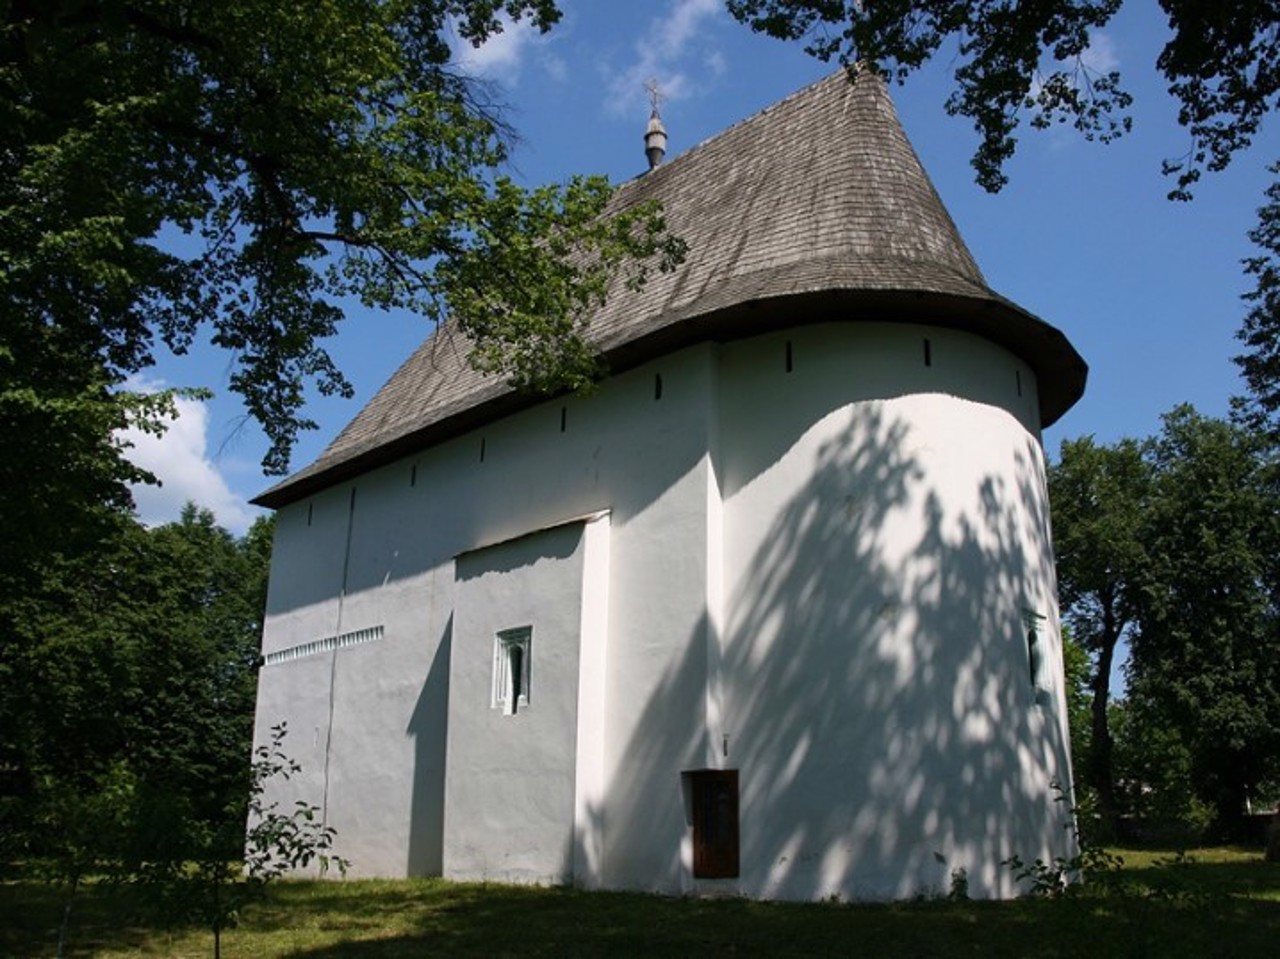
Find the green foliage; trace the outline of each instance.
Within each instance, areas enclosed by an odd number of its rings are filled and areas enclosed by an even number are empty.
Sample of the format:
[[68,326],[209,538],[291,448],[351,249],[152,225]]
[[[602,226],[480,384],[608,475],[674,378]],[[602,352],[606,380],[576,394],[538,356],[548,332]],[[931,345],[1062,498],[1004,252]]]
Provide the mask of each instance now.
[[580,339],[586,312],[604,292],[605,278],[630,263],[636,281],[650,258],[667,267],[681,252],[650,205],[600,221],[611,190],[597,177],[526,192],[502,175],[508,134],[477,87],[450,68],[449,32],[475,45],[502,30],[501,14],[548,29],[560,18],[554,0],[450,0],[427,4],[396,0],[318,0],[300,5],[254,0],[194,5],[164,0],[18,0],[7,4],[0,32],[0,121],[7,134],[0,165],[0,303],[5,312],[5,349],[20,363],[74,353],[78,396],[92,385],[109,393],[149,362],[160,344],[182,354],[202,332],[236,357],[231,382],[272,442],[264,466],[283,472],[297,431],[312,425],[301,413],[306,386],[348,395],[350,387],[321,345],[341,320],[343,298],[456,323],[481,346],[478,364],[538,389],[578,384],[591,373],[591,352]]
[[1055,802],[1068,804],[1070,815],[1066,829],[1072,834],[1076,851],[1072,856],[1056,856],[1050,861],[1039,858],[1027,863],[1016,853],[1000,863],[1014,874],[1014,879],[1029,897],[1050,899],[1079,894],[1086,882],[1108,888],[1113,886],[1115,877],[1123,867],[1125,861],[1090,839],[1088,832],[1081,827],[1081,810],[1063,790],[1060,784],[1054,782]]
[[[38,827],[49,803],[98,795],[121,767],[127,770],[141,798],[163,794],[182,801],[196,820],[218,819],[229,802],[243,802],[248,787],[244,765],[250,750],[258,649],[264,600],[271,523],[263,520],[241,541],[216,526],[210,513],[188,506],[179,522],[151,530],[119,518],[97,555],[61,559],[49,567],[45,581],[16,602],[0,605],[8,639],[0,649],[0,721],[7,734],[0,743],[0,766],[7,770],[4,832],[19,854],[54,854],[65,833]],[[238,838],[224,850],[238,856]]]
[[[1254,288],[1243,296],[1249,308],[1238,335],[1246,350],[1234,359],[1248,387],[1248,396],[1237,400],[1236,414],[1245,425],[1257,431],[1266,433],[1274,445],[1280,446],[1280,181],[1267,187],[1265,204],[1258,211],[1258,223],[1248,236],[1258,252],[1245,261],[1245,271],[1254,279]],[[1271,166],[1271,172],[1280,176],[1280,164]]]
[[1110,825],[1103,829],[1098,808],[1097,790],[1088,782],[1087,774],[1092,755],[1092,678],[1093,670],[1088,652],[1074,639],[1069,623],[1063,623],[1062,634],[1064,676],[1073,778],[1073,796],[1077,825],[1084,837],[1096,841],[1111,832]]
[[1144,829],[1142,839],[1184,845],[1203,841],[1211,823],[1212,811],[1197,794],[1197,783],[1193,774],[1191,754],[1177,727],[1170,724],[1158,705],[1139,695],[1130,695],[1127,699],[1111,705],[1111,721],[1115,739],[1114,763],[1121,809]]
[[1087,437],[1063,442],[1058,461],[1050,466],[1048,476],[1061,607],[1073,641],[1089,656],[1087,717],[1079,713],[1085,693],[1079,686],[1068,685],[1075,693],[1071,710],[1074,767],[1090,795],[1078,793],[1077,800],[1086,799],[1097,816],[1096,828],[1103,837],[1112,834],[1118,813],[1108,715],[1111,674],[1117,646],[1134,625],[1147,566],[1142,526],[1151,490],[1151,467],[1145,458],[1143,446],[1129,439],[1106,447]]
[[[1249,799],[1275,778],[1280,758],[1280,491],[1272,453],[1262,437],[1230,423],[1204,418],[1185,406],[1166,415],[1161,435],[1142,443],[1126,440],[1104,448],[1087,439],[1064,443],[1060,461],[1049,473],[1062,606],[1073,637],[1094,655],[1092,721],[1082,764],[1086,782],[1096,790],[1102,826],[1121,811],[1137,817],[1168,838],[1197,839],[1213,817],[1222,829],[1236,829]],[[1116,643],[1126,635],[1130,641],[1129,696],[1124,705],[1107,705],[1110,666]]]
[[1088,883],[1096,883],[1105,889],[1114,888],[1116,878],[1124,863],[1124,859],[1099,846],[1082,845],[1080,851],[1072,857],[1057,856],[1051,862],[1038,858],[1027,864],[1016,854],[1001,862],[1013,873],[1016,881],[1026,890],[1025,894],[1030,897],[1051,899],[1082,894]]
[[[947,112],[971,119],[980,141],[972,160],[978,184],[995,193],[1008,182],[1004,167],[1015,151],[1021,122],[1040,130],[1068,124],[1089,140],[1111,141],[1131,130],[1131,102],[1118,72],[1093,69],[1088,56],[1092,34],[1105,28],[1124,5],[1124,0],[873,0],[726,0],[731,14],[758,32],[789,41],[804,41],[806,51],[823,60],[867,64],[899,82],[937,56],[950,64],[955,85],[946,102]],[[1280,0],[1160,0],[1170,30],[1155,65],[1176,105],[1178,121],[1190,134],[1187,152],[1163,161],[1162,172],[1173,179],[1170,199],[1187,200],[1204,173],[1222,171],[1259,136],[1264,120],[1280,106]],[[1271,184],[1250,237],[1259,252],[1244,262],[1256,285],[1245,297],[1250,309],[1238,335],[1247,348],[1237,359],[1250,393],[1237,402],[1244,421],[1280,440],[1280,183]]]
[[[1090,684],[1091,666],[1088,651],[1076,641],[1070,623],[1064,623],[1062,629],[1065,688],[1069,711],[1082,717],[1087,717],[1090,700]],[[1087,735],[1087,728],[1082,732]]]
[[1150,450],[1157,485],[1148,521],[1149,584],[1144,591],[1140,628],[1133,639],[1131,688],[1175,728],[1190,752],[1193,776],[1201,798],[1215,806],[1220,825],[1230,829],[1238,823],[1253,788],[1274,774],[1280,758],[1280,513],[1276,473],[1258,436],[1224,422],[1201,417],[1188,407],[1179,407],[1165,417],[1164,429]]
[[[222,931],[237,924],[244,906],[261,899],[272,881],[317,863],[322,875],[332,867],[344,875],[350,863],[332,852],[336,831],[318,818],[319,808],[300,801],[287,813],[263,797],[273,780],[290,778],[302,768],[284,753],[285,723],[272,727],[270,742],[255,749],[249,773],[247,796],[231,799],[217,818],[199,818],[180,796],[164,794],[133,806],[133,834],[136,843],[124,867],[128,879],[142,888],[146,900],[162,922],[177,926],[194,921],[213,932],[215,957],[220,955]],[[243,843],[243,861],[228,854],[228,848]]]
[[332,867],[344,875],[350,863],[331,853],[336,833],[334,829],[318,820],[319,808],[301,801],[296,801],[291,812],[283,813],[277,801],[267,802],[264,797],[268,783],[277,778],[288,779],[302,768],[284,753],[281,747],[287,726],[283,722],[272,727],[270,743],[259,746],[254,753],[248,809],[248,828],[244,851],[246,879],[260,887],[287,874],[304,870],[316,863],[322,876]]
[[37,784],[32,804],[35,829],[57,839],[44,850],[45,855],[34,861],[34,875],[58,890],[61,908],[58,924],[57,956],[64,955],[76,897],[83,883],[91,877],[106,875],[116,879],[123,849],[127,846],[128,822],[135,784],[132,774],[123,762],[116,762],[97,781],[81,789],[66,785],[48,774]]
[[1062,602],[1075,639],[1087,650],[1095,652],[1119,637],[1133,620],[1138,587],[1133,578],[1146,562],[1140,532],[1143,513],[1150,492],[1151,468],[1145,458],[1143,445],[1127,438],[1111,446],[1099,445],[1091,437],[1063,441],[1057,462],[1050,466],[1049,478]]
[[[37,587],[46,574],[49,556],[70,554],[94,548],[133,506],[126,484],[150,480],[150,476],[127,461],[118,431],[131,427],[157,432],[178,395],[201,396],[201,392],[168,390],[149,395],[118,389],[79,343],[61,342],[57,330],[42,325],[29,337],[20,324],[7,321],[0,331],[0,437],[4,438],[6,455],[0,461],[0,488],[5,491],[5,510],[0,513],[0,601]],[[8,315],[0,302],[0,316]]]
[[[211,513],[188,504],[178,522],[150,529],[118,516],[96,555],[58,558],[47,579],[18,603],[0,607],[13,632],[0,651],[0,667],[13,682],[0,689],[0,719],[7,731],[0,756],[7,771],[4,830],[11,856],[30,857],[64,897],[59,936],[64,938],[74,896],[89,875],[139,885],[173,921],[199,920],[218,934],[283,868],[330,855],[333,832],[315,822],[315,809],[303,805],[285,814],[262,800],[265,783],[296,771],[280,750],[283,729],[250,760],[259,639],[265,602],[272,522],[260,519],[241,540],[216,525]],[[253,817],[246,848],[246,817]],[[248,848],[245,873],[238,864]]]
[[[605,301],[611,282],[635,288],[645,282],[651,258],[660,270],[672,270],[684,256],[684,243],[667,235],[659,206],[651,202],[601,216],[612,190],[602,178],[575,178],[563,187],[544,187],[527,193],[502,176],[496,180],[490,215],[505,229],[488,226],[477,231],[472,246],[437,266],[437,274],[450,290],[449,312],[475,342],[470,362],[478,369],[507,376],[519,388],[543,392],[588,388],[602,371],[592,345],[584,337],[586,322]],[[424,302],[421,307],[430,313],[434,304]]]
[[[973,160],[979,184],[996,192],[1008,181],[1001,168],[1016,150],[1015,130],[1024,118],[1036,129],[1068,123],[1088,139],[1109,141],[1131,130],[1130,99],[1117,72],[1092,69],[1087,56],[1092,32],[1104,28],[1121,8],[1124,0],[1052,0],[1034,3],[981,0],[727,0],[730,13],[757,31],[786,40],[805,40],[807,52],[824,60],[867,63],[899,81],[940,53],[954,64],[955,88],[947,102],[948,112],[970,118],[982,139]],[[1235,153],[1249,146],[1280,95],[1280,72],[1275,70],[1280,44],[1275,27],[1280,10],[1276,0],[1221,3],[1216,0],[1162,0],[1171,34],[1156,63],[1179,107],[1178,119],[1191,135],[1191,146],[1185,156],[1165,161],[1164,171],[1177,179],[1170,198],[1185,199],[1203,172],[1225,169]]]
[[1156,65],[1169,83],[1169,92],[1179,104],[1178,121],[1191,132],[1192,144],[1185,157],[1165,164],[1166,171],[1177,175],[1178,187],[1173,196],[1179,199],[1189,198],[1188,188],[1198,180],[1202,170],[1216,172],[1226,168],[1234,154],[1250,145],[1264,118],[1280,104],[1280,74],[1275,68],[1280,58],[1280,33],[1275,29],[1280,16],[1280,5],[1274,0],[1245,0],[1227,5],[1206,0],[1161,0],[1173,35],[1161,53]]

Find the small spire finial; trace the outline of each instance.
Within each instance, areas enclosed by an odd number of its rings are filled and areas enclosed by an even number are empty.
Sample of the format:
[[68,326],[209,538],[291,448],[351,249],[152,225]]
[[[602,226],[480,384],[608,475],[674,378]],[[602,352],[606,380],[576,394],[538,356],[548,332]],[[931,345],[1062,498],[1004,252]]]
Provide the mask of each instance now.
[[645,152],[651,170],[660,164],[666,151],[667,134],[660,117],[659,108],[662,101],[666,98],[661,91],[656,78],[651,78],[644,84],[651,106],[651,114],[645,134]]
[[652,114],[658,114],[660,109],[661,104],[667,97],[663,94],[656,77],[651,77],[644,84],[644,88],[648,96],[651,107]]

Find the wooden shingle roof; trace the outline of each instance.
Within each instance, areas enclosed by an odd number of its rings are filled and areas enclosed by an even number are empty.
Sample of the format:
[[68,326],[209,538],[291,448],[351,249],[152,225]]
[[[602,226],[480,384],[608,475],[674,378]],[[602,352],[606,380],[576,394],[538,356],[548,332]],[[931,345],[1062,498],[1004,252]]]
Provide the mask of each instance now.
[[[726,340],[798,323],[899,319],[970,330],[1006,347],[1036,370],[1043,426],[1055,422],[1082,394],[1088,368],[1061,332],[990,290],[904,134],[883,81],[867,73],[851,82],[841,70],[619,188],[611,204],[618,209],[650,199],[661,200],[669,229],[688,243],[687,261],[672,274],[652,274],[642,290],[615,292],[590,323],[588,335],[615,372],[700,340]],[[545,399],[515,392],[499,377],[478,373],[467,365],[468,341],[447,324],[425,341],[316,461],[259,496],[254,502],[277,508],[332,484]]]

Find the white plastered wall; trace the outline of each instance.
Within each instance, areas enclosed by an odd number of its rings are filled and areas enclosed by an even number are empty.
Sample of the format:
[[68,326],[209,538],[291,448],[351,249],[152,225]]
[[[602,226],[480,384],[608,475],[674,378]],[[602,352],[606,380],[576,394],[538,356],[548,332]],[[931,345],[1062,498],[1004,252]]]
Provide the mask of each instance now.
[[[1003,350],[968,334],[925,326],[818,326],[733,344],[722,351],[721,463],[727,624],[723,658],[724,726],[731,734],[730,764],[740,768],[743,871],[736,888],[749,896],[891,898],[946,889],[953,869],[966,869],[973,895],[1009,894],[1010,874],[999,862],[1015,852],[1028,859],[1064,851],[1061,813],[1049,781],[1069,781],[1054,580],[1032,373]],[[1047,657],[1038,691],[1029,682],[1023,614],[1040,614]],[[793,372],[783,366],[788,339]]]
[[[449,718],[457,591],[454,556],[603,510],[609,519],[585,534],[598,540],[577,613],[596,641],[579,645],[571,871],[575,883],[673,891],[729,888],[752,895],[889,897],[945,887],[952,869],[966,868],[975,894],[1010,892],[999,857],[1052,854],[1064,831],[1047,781],[1067,777],[1056,609],[1033,373],[1008,353],[971,335],[924,326],[856,324],[805,327],[729,344],[692,347],[607,381],[594,396],[548,402],[281,510],[263,652],[380,624],[381,640],[263,667],[258,706],[258,740],[281,717],[291,724],[289,749],[306,767],[286,797],[322,802],[358,875],[431,874],[446,868],[446,763],[455,764]],[[679,772],[708,765],[741,769],[743,872],[738,881],[693,881]],[[1030,690],[1022,618],[1028,610],[1044,616],[1044,690]]]
[[[456,561],[455,611],[452,637],[445,784],[444,872],[459,879],[560,883],[572,882],[575,841],[577,734],[579,721],[600,722],[600,717],[578,717],[579,669],[585,563],[584,524],[578,521],[464,553]],[[513,709],[495,698],[494,681],[497,636],[511,630],[527,630],[529,682]]]
[[[574,803],[583,843],[575,852],[575,881],[656,887],[679,882],[679,846],[684,827],[677,775],[642,787],[623,782],[636,754],[678,771],[703,750],[703,665],[692,676],[684,666],[693,642],[700,662],[706,597],[707,410],[715,348],[703,345],[607,381],[592,397],[554,400],[280,510],[263,647],[265,655],[346,631],[381,625],[381,640],[266,665],[260,673],[256,740],[264,742],[270,725],[286,718],[292,731],[285,748],[303,763],[304,774],[272,791],[288,804],[298,797],[322,806],[356,875],[438,874],[444,870],[445,776],[455,600],[454,556],[599,511],[609,511],[609,523],[593,524],[588,536],[607,557],[586,571],[593,599],[579,611],[597,640],[590,653],[595,686],[580,692],[603,718],[584,732]],[[668,734],[635,747],[636,730],[656,714],[669,716]],[[638,834],[626,825],[641,820],[649,827]]]

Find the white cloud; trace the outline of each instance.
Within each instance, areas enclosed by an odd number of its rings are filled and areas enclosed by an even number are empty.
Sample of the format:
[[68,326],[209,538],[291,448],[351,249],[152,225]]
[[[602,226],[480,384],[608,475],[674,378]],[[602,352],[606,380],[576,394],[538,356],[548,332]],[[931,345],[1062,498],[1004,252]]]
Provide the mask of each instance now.
[[[153,473],[163,486],[139,485],[131,487],[140,521],[150,526],[177,520],[183,507],[189,500],[214,512],[219,524],[235,533],[243,533],[260,513],[233,492],[208,452],[208,413],[205,404],[199,401],[179,398],[176,402],[177,415],[160,437],[134,430],[125,431],[120,436],[133,445],[125,454],[134,464]],[[154,384],[134,383],[132,389],[154,389]]]
[[554,80],[561,83],[567,78],[567,65],[563,59],[549,52],[546,47],[550,37],[542,32],[527,18],[517,22],[502,14],[499,19],[502,31],[492,34],[480,47],[474,47],[467,41],[456,38],[453,44],[454,59],[461,70],[471,76],[510,84],[516,81],[527,60],[533,55],[537,64]]
[[1100,31],[1090,31],[1089,44],[1081,58],[1083,64],[1087,69],[1101,73],[1108,73],[1117,69],[1120,64],[1120,58],[1115,44],[1110,35]]
[[724,54],[718,50],[703,51],[697,56],[696,42],[704,36],[709,23],[722,13],[722,0],[672,0],[666,15],[650,21],[644,36],[634,44],[635,61],[618,72],[607,69],[607,108],[611,113],[620,114],[642,110],[645,102],[645,82],[655,78],[664,97],[670,101],[696,95],[703,88],[695,71],[702,69],[714,77],[722,75],[727,67]]
[[677,56],[697,33],[702,21],[708,16],[715,15],[720,7],[720,0],[675,0],[670,16],[665,20],[656,21],[657,35],[663,50],[669,51],[670,55]]
[[510,78],[518,73],[531,38],[537,33],[527,22],[513,23],[509,18],[501,17],[502,31],[491,35],[480,47],[473,47],[465,41],[459,41],[455,46],[455,56],[460,67],[469,74],[491,78]]
[[542,67],[551,78],[558,83],[562,83],[566,81],[568,77],[568,67],[566,63],[562,58],[548,53],[540,57],[540,62]]

